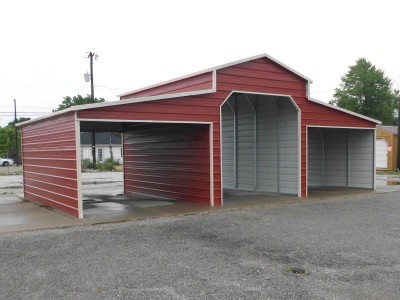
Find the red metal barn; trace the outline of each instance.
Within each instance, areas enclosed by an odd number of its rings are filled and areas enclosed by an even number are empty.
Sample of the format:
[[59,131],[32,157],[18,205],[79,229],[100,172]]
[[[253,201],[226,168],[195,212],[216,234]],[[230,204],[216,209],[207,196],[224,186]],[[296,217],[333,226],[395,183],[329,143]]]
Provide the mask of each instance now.
[[80,174],[80,131],[121,131],[124,136],[124,194],[137,193],[153,195],[214,206],[223,205],[223,189],[229,189],[290,194],[306,198],[309,187],[337,186],[375,189],[375,125],[380,122],[310,98],[308,93],[311,80],[266,54],[254,57],[216,67],[180,78],[121,95],[119,101],[79,106],[38,119],[22,123],[22,136],[24,187],[24,195],[26,199],[44,204],[77,217],[83,217],[82,193]]

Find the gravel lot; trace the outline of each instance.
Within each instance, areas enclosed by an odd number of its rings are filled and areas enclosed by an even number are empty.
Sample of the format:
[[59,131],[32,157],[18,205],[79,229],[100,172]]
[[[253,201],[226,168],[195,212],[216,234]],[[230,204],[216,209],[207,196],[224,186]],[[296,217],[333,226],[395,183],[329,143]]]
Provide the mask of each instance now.
[[[398,299],[400,292],[400,192],[336,201],[282,206],[262,209],[251,209],[229,212],[156,219],[141,221],[8,234],[0,234],[0,299],[178,299]],[[293,274],[288,270],[292,267],[305,267],[306,274]]]

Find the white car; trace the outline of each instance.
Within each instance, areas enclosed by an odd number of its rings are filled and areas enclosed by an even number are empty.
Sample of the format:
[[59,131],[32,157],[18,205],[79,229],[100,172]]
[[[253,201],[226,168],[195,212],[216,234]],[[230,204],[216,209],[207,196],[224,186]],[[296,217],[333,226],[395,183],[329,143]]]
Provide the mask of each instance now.
[[5,158],[0,158],[0,165],[3,166],[7,166],[12,165],[14,164],[14,160],[13,159]]

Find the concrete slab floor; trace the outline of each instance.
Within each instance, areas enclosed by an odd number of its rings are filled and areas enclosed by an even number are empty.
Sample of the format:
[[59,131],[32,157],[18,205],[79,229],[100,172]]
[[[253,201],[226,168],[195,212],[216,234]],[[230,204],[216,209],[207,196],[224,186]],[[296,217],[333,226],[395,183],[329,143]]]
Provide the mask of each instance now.
[[[307,200],[291,196],[243,191],[224,190],[224,207],[212,207],[185,202],[139,196],[135,197],[122,197],[122,185],[120,181],[121,173],[105,174],[91,174],[86,177],[84,185],[84,219],[77,219],[49,209],[30,202],[24,202],[21,195],[13,193],[0,194],[0,232],[11,232],[93,224],[114,222],[171,216],[207,213],[230,210],[281,205],[297,203],[307,203],[311,201],[338,200],[353,197],[360,197],[364,194],[392,192],[400,191],[400,177],[377,177],[377,191],[361,189],[327,188],[321,189],[311,189]],[[1,188],[5,188],[9,191],[13,190],[13,185],[21,180],[15,176],[11,181],[11,188],[4,184]]]

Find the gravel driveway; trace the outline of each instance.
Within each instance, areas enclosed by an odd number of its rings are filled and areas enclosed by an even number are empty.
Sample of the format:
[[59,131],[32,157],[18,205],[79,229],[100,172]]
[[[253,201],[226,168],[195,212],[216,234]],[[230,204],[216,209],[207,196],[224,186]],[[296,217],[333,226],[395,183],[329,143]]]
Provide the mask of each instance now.
[[[229,212],[156,219],[141,221],[0,235],[0,299],[174,299],[398,299],[400,292],[400,193],[396,192],[336,201],[291,205],[261,209],[251,209]],[[293,267],[305,267],[305,274],[294,274],[289,270]]]

